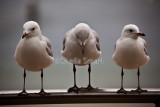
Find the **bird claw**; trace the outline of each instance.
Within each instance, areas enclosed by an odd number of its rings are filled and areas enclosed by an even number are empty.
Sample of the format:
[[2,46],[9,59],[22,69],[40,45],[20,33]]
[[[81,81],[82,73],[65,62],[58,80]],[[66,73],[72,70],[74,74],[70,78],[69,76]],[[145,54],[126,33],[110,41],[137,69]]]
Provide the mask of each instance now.
[[19,96],[28,96],[28,93],[24,90],[17,95]]
[[135,89],[137,90],[131,90],[132,92],[136,92],[140,94],[144,92],[147,92],[147,90],[144,90],[140,88]]
[[73,87],[72,87],[68,89],[68,93],[73,92],[77,93],[78,95],[78,91],[81,89],[76,86],[75,86]]
[[88,90],[86,91],[96,90],[99,88],[97,87],[98,88],[94,88],[90,85],[89,84],[86,88],[82,87],[81,86],[81,90]]
[[42,96],[44,96],[48,94],[49,93],[46,93],[42,88],[38,94]]
[[123,88],[122,88],[118,90],[117,93],[118,95],[118,93],[122,93],[126,94],[128,92]]

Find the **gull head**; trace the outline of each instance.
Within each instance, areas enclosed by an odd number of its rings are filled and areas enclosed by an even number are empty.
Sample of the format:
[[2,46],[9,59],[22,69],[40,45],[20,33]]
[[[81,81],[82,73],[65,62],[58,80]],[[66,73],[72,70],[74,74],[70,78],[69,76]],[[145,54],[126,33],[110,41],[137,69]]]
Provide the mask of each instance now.
[[139,31],[139,29],[136,25],[132,24],[129,24],[125,26],[124,27],[122,31],[122,37],[126,37],[136,39],[138,39],[139,36],[145,36],[145,34]]
[[33,21],[30,21],[26,22],[23,26],[23,30],[24,28],[23,33],[22,40],[24,38],[28,38],[36,36],[40,36],[41,34],[40,27],[37,22]]
[[83,23],[80,23],[76,25],[74,29],[74,36],[76,40],[80,45],[82,49],[82,53],[83,55],[84,51],[85,46],[89,39],[91,35],[90,34],[91,31],[89,30],[91,30],[89,26],[87,24]]

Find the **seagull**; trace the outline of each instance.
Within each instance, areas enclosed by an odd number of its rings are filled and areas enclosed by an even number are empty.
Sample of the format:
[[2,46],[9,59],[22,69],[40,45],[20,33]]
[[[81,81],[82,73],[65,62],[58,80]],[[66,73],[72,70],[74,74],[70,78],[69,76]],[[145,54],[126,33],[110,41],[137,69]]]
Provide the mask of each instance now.
[[91,67],[91,63],[100,57],[101,54],[99,40],[98,33],[97,35],[96,31],[92,30],[87,24],[83,23],[80,23],[66,33],[63,42],[63,50],[61,52],[62,56],[66,59],[71,63],[73,63],[74,82],[74,86],[68,89],[68,92],[72,92],[73,91],[77,93],[80,89],[76,84],[76,69],[75,65],[79,66],[83,66],[88,65],[89,83],[87,88],[84,89],[90,90],[94,89],[91,85],[90,79]]
[[48,38],[42,35],[41,32],[40,27],[37,22],[33,21],[27,21],[23,26],[24,30],[23,31],[23,35],[16,48],[15,55],[14,53],[14,58],[17,64],[23,68],[24,68],[24,76],[23,74],[24,80],[23,90],[20,94],[19,92],[19,95],[25,96],[29,95],[28,94],[25,89],[25,82],[26,74],[26,70],[33,72],[41,71],[41,89],[39,93],[41,95],[45,95],[46,93],[43,88],[43,69],[50,66],[53,62],[54,60],[51,48],[51,44]]
[[126,69],[138,69],[137,75],[138,77],[138,86],[136,90],[131,90],[139,93],[143,92],[145,92],[148,90],[145,90],[141,89],[140,84],[139,75],[140,77],[140,70],[139,68],[144,65],[148,63],[149,59],[150,59],[147,53],[146,42],[141,36],[145,36],[145,34],[139,31],[139,29],[136,25],[132,24],[127,24],[129,25],[124,26],[120,39],[118,39],[115,45],[115,51],[112,57],[112,58],[115,63],[116,64],[122,68],[121,73],[121,79],[122,77],[121,84],[121,88],[116,92],[119,93],[125,93],[126,95],[126,91],[123,87],[123,74],[124,76],[123,68]]

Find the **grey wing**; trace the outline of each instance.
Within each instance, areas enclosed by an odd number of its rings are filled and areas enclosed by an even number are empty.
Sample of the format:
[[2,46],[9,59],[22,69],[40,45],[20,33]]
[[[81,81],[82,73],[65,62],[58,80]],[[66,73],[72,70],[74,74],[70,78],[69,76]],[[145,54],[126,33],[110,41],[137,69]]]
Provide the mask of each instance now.
[[147,46],[145,41],[144,44],[144,51],[146,55],[148,55],[147,50]]
[[93,35],[96,39],[96,47],[99,52],[100,50],[100,48],[99,37],[96,31],[92,30],[92,33]]
[[120,39],[118,39],[115,44],[114,48],[114,52],[115,52],[118,42],[119,44]]
[[114,47],[114,51],[115,53],[117,43],[116,43]]
[[65,48],[66,38],[67,37],[66,34],[63,40],[63,52]]
[[143,42],[144,46],[144,51],[145,55],[148,55],[147,50],[147,46],[146,42],[143,38],[139,38],[140,41]]
[[66,33],[64,38],[63,41],[63,52],[65,50],[66,40],[67,36],[71,33],[72,29],[70,30]]
[[46,51],[48,54],[48,55],[53,57],[53,55],[51,47],[51,43],[49,39],[44,36],[43,35],[43,39],[47,44]]

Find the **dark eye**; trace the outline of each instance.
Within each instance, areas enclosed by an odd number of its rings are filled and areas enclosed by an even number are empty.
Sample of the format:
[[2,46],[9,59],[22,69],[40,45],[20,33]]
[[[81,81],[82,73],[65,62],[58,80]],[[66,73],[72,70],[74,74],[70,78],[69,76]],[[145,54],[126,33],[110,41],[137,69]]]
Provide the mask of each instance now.
[[34,28],[30,29],[33,31],[36,29]]
[[79,34],[76,35],[77,39],[79,39]]
[[132,28],[131,30],[130,28],[129,32],[133,32]]

